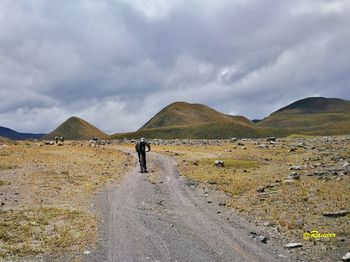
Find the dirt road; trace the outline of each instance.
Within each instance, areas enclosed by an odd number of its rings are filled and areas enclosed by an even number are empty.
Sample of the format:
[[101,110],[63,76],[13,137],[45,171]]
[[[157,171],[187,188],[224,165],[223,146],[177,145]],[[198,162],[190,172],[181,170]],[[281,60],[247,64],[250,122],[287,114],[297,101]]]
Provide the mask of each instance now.
[[[101,198],[99,202],[105,217],[103,225],[103,238],[100,245],[96,251],[84,257],[84,261],[206,261],[281,261],[282,257],[274,253],[266,244],[258,243],[248,236],[247,228],[232,216],[228,218],[227,208],[209,205],[207,198],[203,197],[202,189],[189,186],[183,178],[177,172],[175,159],[152,152],[149,156],[149,168],[154,174],[140,174],[137,166],[125,177],[120,184],[111,186]],[[151,175],[156,181],[149,180]],[[287,257],[282,260],[287,262]]]

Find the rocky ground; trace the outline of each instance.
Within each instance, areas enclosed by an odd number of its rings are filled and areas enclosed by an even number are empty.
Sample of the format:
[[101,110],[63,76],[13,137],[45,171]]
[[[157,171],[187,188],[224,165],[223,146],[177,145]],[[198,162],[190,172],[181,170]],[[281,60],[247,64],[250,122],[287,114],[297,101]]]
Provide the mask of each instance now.
[[[133,141],[107,141],[102,144],[70,141],[61,144],[36,142],[14,143],[10,141],[0,140],[0,201],[1,205],[0,246],[0,260],[69,261],[113,261],[115,257],[141,259],[141,261],[172,261],[176,258],[197,258],[201,261],[228,261],[252,258],[263,261],[281,260],[324,261],[339,261],[350,249],[349,201],[350,183],[350,137],[296,137],[285,139],[179,140],[152,140],[152,149],[159,154],[151,154],[149,164],[152,172],[146,175],[139,174],[129,167],[136,166],[135,156],[122,151],[133,150]],[[189,246],[198,248],[197,252],[188,254]],[[134,236],[141,242],[135,246]],[[141,253],[132,253],[137,248]]]
[[[226,141],[161,141],[158,151],[174,156],[178,159],[179,167],[181,174],[191,181],[190,185],[197,186],[197,182],[208,186],[209,190],[203,193],[208,199],[208,205],[224,205],[232,208],[253,224],[257,225],[264,230],[267,241],[275,240],[286,245],[293,243],[299,244],[286,249],[291,253],[305,256],[310,260],[317,260],[330,261],[339,260],[349,251],[350,241],[350,224],[349,220],[350,200],[350,137],[309,137],[307,138],[273,139],[269,141],[265,139],[249,139]],[[210,190],[219,190],[226,192],[227,198],[224,202],[216,203],[210,199],[209,194]],[[321,234],[312,233],[308,240],[304,239],[304,233],[310,233],[316,230]],[[259,232],[252,232],[252,238],[259,237]],[[223,164],[225,166],[215,165],[215,161]]]

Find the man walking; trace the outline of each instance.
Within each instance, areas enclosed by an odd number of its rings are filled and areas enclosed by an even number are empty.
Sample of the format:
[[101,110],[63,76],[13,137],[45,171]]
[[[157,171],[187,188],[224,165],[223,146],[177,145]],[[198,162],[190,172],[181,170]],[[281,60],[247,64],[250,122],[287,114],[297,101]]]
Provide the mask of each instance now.
[[[141,173],[147,173],[146,158],[146,152],[149,152],[151,149],[150,145],[143,137],[138,141],[137,142],[135,146],[135,149],[138,154],[139,161],[141,170]],[[146,149],[147,146],[147,151]]]

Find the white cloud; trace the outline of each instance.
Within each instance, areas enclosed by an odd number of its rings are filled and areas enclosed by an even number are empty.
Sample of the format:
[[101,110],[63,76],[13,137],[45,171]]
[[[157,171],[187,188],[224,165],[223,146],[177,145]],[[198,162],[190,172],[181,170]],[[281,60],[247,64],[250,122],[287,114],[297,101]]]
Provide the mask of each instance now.
[[5,0],[0,2],[0,125],[28,132],[48,132],[70,116],[77,115],[93,123],[106,132],[111,133],[137,129],[165,105],[178,100],[208,104],[226,113],[233,112],[253,118],[260,118],[297,99],[316,94],[350,99],[348,88],[350,81],[349,71],[350,52],[348,46],[350,39],[350,1],[292,0],[285,1],[231,0],[216,1],[184,0],[163,1],[157,0],[106,0],[96,1],[88,0],[49,2],[43,0],[31,1],[15,1]]
[[171,10],[181,1],[179,0],[166,1],[162,0],[122,0],[131,5],[141,13],[145,15],[147,17],[151,19],[158,19],[163,18],[163,17],[168,15]]
[[311,15],[315,14],[330,15],[340,15],[348,12],[350,7],[350,3],[349,2],[345,0],[341,0],[323,1],[318,0],[316,1],[298,1],[296,5],[291,9],[291,14],[296,15]]

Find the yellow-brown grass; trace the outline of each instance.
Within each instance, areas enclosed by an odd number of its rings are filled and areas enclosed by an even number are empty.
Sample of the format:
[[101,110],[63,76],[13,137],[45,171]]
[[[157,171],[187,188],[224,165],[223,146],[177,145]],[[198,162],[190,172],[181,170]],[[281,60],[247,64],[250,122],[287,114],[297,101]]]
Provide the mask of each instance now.
[[84,144],[69,142],[62,146],[43,146],[38,144],[26,142],[4,148],[0,152],[0,188],[3,193],[0,197],[1,206],[0,221],[0,257],[8,259],[13,256],[27,256],[65,250],[75,252],[87,246],[93,246],[97,236],[97,216],[89,210],[89,203],[94,192],[100,188],[109,181],[114,181],[120,178],[127,168],[125,164],[131,159],[126,155],[111,148],[94,148]]
[[[227,205],[243,215],[252,217],[261,223],[267,221],[276,227],[278,231],[295,241],[303,241],[303,232],[307,230],[317,230],[324,233],[336,233],[338,237],[332,240],[320,240],[324,241],[332,241],[333,248],[346,243],[341,242],[342,237],[348,238],[350,234],[349,216],[332,219],[323,216],[323,212],[330,212],[345,209],[350,209],[350,179],[348,175],[343,176],[341,180],[332,179],[326,182],[314,176],[305,176],[309,173],[313,173],[313,169],[309,167],[297,172],[302,175],[301,180],[290,184],[282,183],[291,172],[290,165],[303,165],[309,158],[320,157],[319,162],[328,162],[326,155],[313,150],[307,150],[300,148],[295,152],[290,152],[288,145],[298,143],[293,139],[280,142],[274,147],[270,145],[269,149],[258,148],[253,142],[244,142],[245,146],[238,146],[234,144],[225,144],[221,146],[158,146],[153,149],[169,155],[176,156],[181,174],[185,177],[206,183],[210,186],[219,189],[228,193]],[[316,147],[327,147],[338,155],[349,158],[349,145],[337,144],[323,144],[319,142]],[[213,162],[217,159],[224,160],[225,168],[215,167]],[[259,194],[256,189],[260,186],[266,187],[265,192]]]

